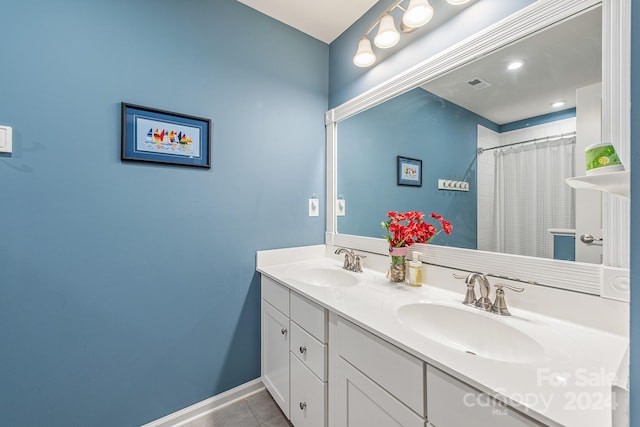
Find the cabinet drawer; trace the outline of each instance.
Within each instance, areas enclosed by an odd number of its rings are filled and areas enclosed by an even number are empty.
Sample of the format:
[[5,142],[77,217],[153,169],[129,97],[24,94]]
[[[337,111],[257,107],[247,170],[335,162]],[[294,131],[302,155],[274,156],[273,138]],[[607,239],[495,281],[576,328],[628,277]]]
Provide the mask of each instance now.
[[289,318],[289,289],[282,285],[267,277],[263,276],[261,277],[262,298],[268,302],[274,307],[284,314]]
[[326,345],[320,342],[292,321],[291,324],[290,351],[322,381],[326,381],[327,376],[326,371]]
[[431,366],[427,365],[427,404],[429,427],[453,427],[470,425],[500,427],[541,427],[546,425],[536,421],[474,389],[466,384]]
[[291,398],[290,419],[293,425],[297,427],[326,427],[326,383],[322,382],[293,355],[290,355],[291,385]]
[[326,344],[326,310],[319,305],[291,291],[291,313],[290,318],[305,330],[321,342]]
[[379,385],[405,404],[419,415],[426,416],[425,401],[425,383],[424,362],[402,350],[386,342],[357,326],[338,317],[337,326],[338,354]]

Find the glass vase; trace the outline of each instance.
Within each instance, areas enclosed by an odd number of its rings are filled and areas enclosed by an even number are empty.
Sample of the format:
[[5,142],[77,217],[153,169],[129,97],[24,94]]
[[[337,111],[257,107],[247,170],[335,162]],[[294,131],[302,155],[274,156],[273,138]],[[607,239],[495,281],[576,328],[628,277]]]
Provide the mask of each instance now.
[[405,282],[406,274],[406,257],[408,249],[407,247],[390,247],[389,250],[390,261],[389,270],[389,276],[390,282],[395,283]]

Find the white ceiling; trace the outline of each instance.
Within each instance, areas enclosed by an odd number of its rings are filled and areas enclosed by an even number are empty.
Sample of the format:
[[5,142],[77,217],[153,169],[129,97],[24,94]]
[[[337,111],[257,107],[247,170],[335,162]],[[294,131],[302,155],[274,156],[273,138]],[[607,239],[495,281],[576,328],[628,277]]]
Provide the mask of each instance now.
[[237,0],[240,2],[273,18],[328,44],[333,41],[375,4],[379,0]]
[[[540,32],[425,84],[424,89],[480,115],[498,124],[504,124],[569,108],[576,107],[576,89],[601,81],[601,7]],[[477,91],[466,83],[476,78],[487,81],[491,86]],[[506,71],[507,64],[516,59],[523,59],[526,65],[515,71]],[[549,105],[556,100],[563,100],[567,102],[562,108],[554,109]]]

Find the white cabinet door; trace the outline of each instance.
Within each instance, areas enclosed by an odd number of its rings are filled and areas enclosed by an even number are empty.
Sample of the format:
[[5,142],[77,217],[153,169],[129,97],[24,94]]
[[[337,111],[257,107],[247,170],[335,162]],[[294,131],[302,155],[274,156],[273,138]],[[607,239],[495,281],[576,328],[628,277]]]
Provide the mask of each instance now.
[[289,418],[289,319],[264,300],[262,300],[262,376],[263,382],[270,393],[285,415]]
[[313,374],[295,355],[290,354],[291,384],[291,407],[290,420],[295,427],[325,427],[326,411],[326,383],[322,381]]
[[334,427],[369,427],[378,426],[391,427],[395,426],[402,427],[425,427],[425,419],[419,416],[347,362],[340,357],[336,357],[335,377],[330,380],[336,382],[335,387],[331,388],[336,392],[335,400],[334,423]]
[[430,427],[490,426],[495,427],[520,427],[545,426],[545,424],[539,423],[525,416],[511,408],[472,388],[464,383],[433,367],[427,365],[427,413]]

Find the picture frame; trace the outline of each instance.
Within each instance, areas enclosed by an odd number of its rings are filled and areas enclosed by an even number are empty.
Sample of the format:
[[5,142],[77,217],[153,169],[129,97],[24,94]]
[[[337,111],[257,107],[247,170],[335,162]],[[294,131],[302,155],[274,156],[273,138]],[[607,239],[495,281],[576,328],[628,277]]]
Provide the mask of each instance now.
[[422,160],[405,157],[401,156],[397,156],[397,185],[422,187]]
[[211,119],[204,118],[121,102],[121,161],[137,161],[207,168],[211,168]]

